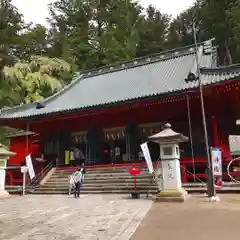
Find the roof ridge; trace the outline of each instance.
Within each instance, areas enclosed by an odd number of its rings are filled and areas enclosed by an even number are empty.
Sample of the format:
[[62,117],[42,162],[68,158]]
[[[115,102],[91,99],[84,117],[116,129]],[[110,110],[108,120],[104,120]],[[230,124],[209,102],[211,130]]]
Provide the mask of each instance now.
[[[93,72],[99,72],[99,74],[103,74],[104,72],[102,71],[106,69],[108,70],[107,72],[113,68],[120,65],[125,64],[125,66],[132,66],[133,64],[136,65],[141,61],[146,62],[147,59],[151,58],[156,59],[156,57],[163,55],[165,55],[158,59],[160,60],[164,60],[178,57],[186,54],[193,53],[196,51],[195,46],[195,44],[190,44],[192,45],[188,45],[180,47],[174,48],[175,49],[166,50],[156,53],[136,58],[134,58],[130,60],[119,61],[115,63],[104,66],[101,67],[88,69],[81,72],[79,73],[86,74]],[[197,43],[197,46],[200,46],[205,44],[206,43],[214,41],[214,39],[209,39],[211,40],[208,40]],[[148,62],[151,63],[151,61]],[[136,62],[138,63],[133,63]]]
[[227,72],[232,72],[237,70],[240,71],[240,63],[236,63],[236,64],[229,65],[216,67],[214,68],[209,68],[201,67],[201,73],[212,73]]

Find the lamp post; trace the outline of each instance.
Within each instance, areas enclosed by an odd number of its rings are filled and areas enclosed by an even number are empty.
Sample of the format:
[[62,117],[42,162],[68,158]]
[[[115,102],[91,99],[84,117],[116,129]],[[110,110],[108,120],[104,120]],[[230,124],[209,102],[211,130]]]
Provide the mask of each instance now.
[[200,98],[201,106],[202,117],[204,133],[205,143],[206,152],[208,163],[208,186],[207,184],[208,190],[208,195],[210,198],[216,196],[216,192],[214,184],[213,174],[212,163],[210,156],[210,152],[208,136],[207,130],[206,119],[204,102],[203,95],[202,83],[200,69],[199,65],[198,50],[197,39],[196,32],[195,23],[193,23],[193,33],[194,37],[195,53],[196,62],[197,70],[199,85]]

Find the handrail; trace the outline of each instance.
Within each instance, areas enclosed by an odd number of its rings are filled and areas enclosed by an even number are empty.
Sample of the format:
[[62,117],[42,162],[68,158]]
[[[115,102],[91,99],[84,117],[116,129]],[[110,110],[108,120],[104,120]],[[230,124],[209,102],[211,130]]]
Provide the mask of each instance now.
[[[50,170],[53,165],[51,161],[43,170],[43,171],[40,171],[33,179],[29,181],[26,187],[28,187],[34,185],[34,183],[38,182],[36,181],[42,178],[40,177],[42,177]],[[41,173],[43,172],[43,174]]]

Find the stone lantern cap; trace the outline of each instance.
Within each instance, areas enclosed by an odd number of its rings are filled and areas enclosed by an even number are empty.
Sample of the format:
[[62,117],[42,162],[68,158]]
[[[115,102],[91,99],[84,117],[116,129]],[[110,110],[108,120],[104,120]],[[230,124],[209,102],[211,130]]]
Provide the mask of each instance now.
[[149,140],[160,144],[163,143],[177,143],[184,142],[188,141],[188,137],[184,136],[183,134],[179,133],[176,132],[171,129],[171,124],[167,123],[166,123],[163,130],[160,132],[151,136],[148,138]]
[[0,157],[9,157],[15,155],[16,155],[16,153],[6,150],[2,144],[0,144]]

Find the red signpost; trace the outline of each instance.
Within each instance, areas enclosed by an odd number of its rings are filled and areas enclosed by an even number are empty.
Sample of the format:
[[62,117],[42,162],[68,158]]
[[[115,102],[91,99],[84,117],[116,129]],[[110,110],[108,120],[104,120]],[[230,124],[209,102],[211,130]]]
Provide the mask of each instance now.
[[137,187],[136,176],[140,174],[141,172],[142,171],[138,168],[133,167],[129,170],[129,174],[134,176],[134,192],[132,192],[132,198],[139,198],[140,194],[138,193],[137,192]]

